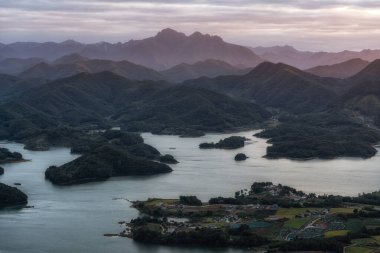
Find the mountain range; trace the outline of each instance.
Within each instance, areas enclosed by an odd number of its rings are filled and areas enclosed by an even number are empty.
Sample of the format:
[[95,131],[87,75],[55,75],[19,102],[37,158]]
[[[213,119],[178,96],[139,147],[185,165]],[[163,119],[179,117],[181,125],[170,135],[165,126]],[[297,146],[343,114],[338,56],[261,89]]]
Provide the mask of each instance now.
[[37,57],[49,61],[53,61],[68,54],[77,53],[85,57],[96,59],[104,59],[116,61],[121,61],[125,60],[157,70],[163,70],[182,63],[187,63],[192,64],[196,62],[211,59],[220,60],[228,63],[234,65],[249,67],[254,67],[263,60],[246,47],[225,42],[222,38],[196,32],[188,36],[184,34],[168,28],[159,32],[156,36],[140,40],[133,40],[123,43],[113,43],[103,42],[92,44],[86,44],[77,42],[72,40],[68,40],[61,43],[49,42],[42,43],[28,42],[19,42],[13,43],[0,47],[0,59],[11,58],[30,58]]
[[[83,130],[106,129],[116,126],[128,131],[147,131],[159,134],[173,134],[187,136],[199,136],[207,132],[221,132],[260,126],[270,118],[280,121],[259,135],[268,139],[273,145],[268,150],[267,157],[310,158],[314,157],[327,158],[341,156],[372,157],[376,152],[372,145],[380,140],[380,60],[372,60],[377,57],[377,50],[365,50],[360,52],[346,51],[340,53],[302,52],[288,46],[265,48],[261,47],[252,49],[224,42],[220,37],[195,33],[189,36],[166,28],[153,37],[141,40],[113,44],[109,43],[84,44],[73,41],[58,43],[16,43],[0,45],[0,55],[5,58],[0,61],[0,138],[27,142],[40,140],[40,136],[48,136],[64,127]],[[35,143],[29,146],[41,146]]]
[[21,139],[38,133],[43,129],[63,124],[75,127],[86,127],[95,128],[116,125],[132,131],[150,131],[158,133],[164,133],[185,135],[195,131],[222,131],[239,127],[248,127],[262,122],[270,116],[269,112],[254,103],[243,101],[238,101],[225,95],[204,89],[181,86],[171,86],[165,82],[143,81],[132,81],[110,72],[103,72],[95,74],[82,73],[66,78],[47,83],[31,89],[11,99],[6,100],[0,107],[0,135]]
[[255,68],[247,74],[239,76],[222,76],[214,78],[202,78],[186,81],[185,84],[192,87],[200,87],[209,89],[229,95],[233,97],[255,102],[266,106],[284,109],[294,112],[308,112],[325,108],[327,104],[335,100],[340,90],[345,84],[341,81],[335,79],[319,77],[300,70],[288,65],[280,63],[276,64],[268,62],[264,62]]
[[303,70],[312,68],[317,66],[330,65],[341,63],[350,60],[359,58],[366,61],[370,62],[380,58],[380,50],[370,50],[368,49],[360,51],[352,51],[346,50],[339,52],[320,52],[300,51],[290,46],[276,46],[272,47],[255,47],[250,49],[262,58],[273,63],[284,63],[298,68]]
[[[94,73],[104,71],[111,71],[125,77],[139,80],[144,79],[160,80],[164,79],[173,82],[178,82],[203,76],[210,77],[215,77],[219,75],[244,74],[257,65],[265,61],[276,63],[283,63],[314,74],[324,77],[346,78],[357,73],[365,67],[366,62],[371,62],[380,57],[380,50],[363,50],[358,52],[346,50],[341,52],[317,52],[301,51],[289,46],[260,47],[250,48],[226,42],[220,37],[196,32],[189,35],[167,28],[159,32],[155,36],[138,40],[132,40],[122,43],[113,43],[103,42],[87,44],[69,40],[60,43],[52,42],[37,43],[33,42],[18,42],[0,45],[0,73],[12,75],[18,75],[25,71],[25,77],[37,76],[39,71],[52,73],[46,73],[46,78],[50,80],[65,77],[82,72]],[[147,68],[139,74],[132,74],[127,68],[134,68],[138,66],[148,68],[150,73],[146,75]],[[37,69],[30,69],[38,64]],[[50,68],[46,65],[55,65]],[[97,62],[89,62],[93,60],[98,60]],[[99,60],[107,60],[103,63]]]
[[166,79],[161,74],[154,70],[149,68],[126,61],[117,61],[94,59],[90,59],[76,54],[72,54],[61,57],[51,64],[43,62],[35,65],[19,74],[19,77],[27,79],[30,78],[43,78],[49,80],[54,80],[75,75],[83,72],[90,73],[97,73],[105,71],[109,71],[133,80],[161,80]]
[[191,79],[195,79],[201,77],[215,77],[225,75],[242,75],[247,73],[252,69],[248,68],[240,68],[219,60],[208,59],[208,60],[197,62],[193,64],[189,64],[185,63],[179,64],[169,69],[159,72],[164,76],[166,80],[173,82],[180,82]]

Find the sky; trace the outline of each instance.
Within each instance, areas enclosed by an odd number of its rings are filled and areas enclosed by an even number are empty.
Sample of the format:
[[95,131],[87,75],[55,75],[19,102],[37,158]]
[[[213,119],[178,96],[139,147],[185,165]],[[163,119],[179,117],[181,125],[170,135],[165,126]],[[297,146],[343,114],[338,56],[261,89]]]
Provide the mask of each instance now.
[[7,43],[18,41],[54,41],[59,42],[68,39],[73,39],[82,42],[96,42],[100,41],[119,42],[125,42],[131,39],[139,39],[153,36],[159,31],[168,27],[189,34],[198,31],[221,36],[226,41],[247,46],[260,46],[291,45],[301,50],[320,51],[338,51],[345,50],[380,49],[380,0],[229,0],[159,0],[155,1],[87,0],[0,0],[0,42]]

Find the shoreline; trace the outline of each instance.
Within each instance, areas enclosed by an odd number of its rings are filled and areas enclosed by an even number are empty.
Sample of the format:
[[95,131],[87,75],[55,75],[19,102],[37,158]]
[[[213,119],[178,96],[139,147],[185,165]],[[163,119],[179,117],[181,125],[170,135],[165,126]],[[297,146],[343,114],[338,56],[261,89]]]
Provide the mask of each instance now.
[[[293,241],[306,243],[315,241],[328,245],[326,249],[333,250],[332,245],[340,245],[339,236],[346,236],[348,241],[342,245],[349,246],[351,236],[357,232],[349,230],[346,221],[360,217],[363,222],[370,221],[370,217],[380,217],[380,201],[377,207],[371,208],[357,200],[353,202],[332,203],[320,206],[299,206],[285,207],[277,204],[227,203],[220,204],[209,201],[196,205],[183,203],[182,196],[178,199],[167,199],[153,198],[143,201],[131,201],[132,207],[139,211],[140,215],[130,221],[122,221],[118,223],[125,228],[118,234],[104,234],[104,236],[116,236],[130,238],[137,242],[180,247],[191,245],[230,248],[241,248],[245,249],[260,248],[266,250],[284,247],[292,245]],[[263,198],[264,202],[273,191],[282,194],[274,198],[272,203],[292,200],[296,203],[307,203],[315,198],[313,194],[306,194],[301,191],[281,185],[274,185],[268,182],[264,183],[253,183],[251,192],[243,194],[243,198],[252,196],[254,202]],[[314,246],[312,242],[307,250],[314,250]],[[324,200],[323,196],[317,196],[320,200]],[[358,233],[358,236],[370,236]],[[224,199],[230,201],[231,197]],[[340,217],[346,217],[343,221]],[[240,230],[245,232],[240,234]],[[196,196],[187,196],[192,198]]]

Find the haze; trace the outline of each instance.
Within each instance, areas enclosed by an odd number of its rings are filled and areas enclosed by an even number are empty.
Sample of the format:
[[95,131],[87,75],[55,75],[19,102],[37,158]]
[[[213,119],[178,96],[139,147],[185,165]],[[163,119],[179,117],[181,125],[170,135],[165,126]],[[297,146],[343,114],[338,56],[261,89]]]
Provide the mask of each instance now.
[[380,36],[380,3],[376,1],[335,0],[323,1],[308,1],[292,0],[288,1],[264,0],[251,1],[247,0],[230,1],[222,0],[193,0],[189,1],[169,0],[150,1],[92,0],[75,0],[65,1],[49,0],[21,1],[0,0],[0,41],[4,43],[19,41],[62,41],[68,39],[73,39],[83,42],[95,42],[99,41],[122,42],[151,36],[163,28],[168,27],[190,34],[195,31],[220,35],[227,41],[248,46],[268,46],[289,44],[299,49],[315,51],[321,50],[330,51],[372,49],[379,48],[378,43]]

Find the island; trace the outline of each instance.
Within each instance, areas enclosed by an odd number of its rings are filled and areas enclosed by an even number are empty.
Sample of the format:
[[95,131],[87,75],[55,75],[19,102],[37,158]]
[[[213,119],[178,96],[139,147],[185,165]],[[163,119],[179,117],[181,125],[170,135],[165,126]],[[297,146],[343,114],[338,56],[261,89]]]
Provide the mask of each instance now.
[[70,162],[58,167],[54,166],[49,167],[45,172],[45,178],[58,185],[66,185],[84,183],[92,181],[102,181],[114,176],[147,175],[151,175],[171,172],[172,170],[169,166],[163,163],[155,161],[160,159],[160,153],[154,148],[144,143],[140,135],[121,131],[111,130],[103,132],[89,133],[83,135],[72,143],[72,152],[82,154],[80,157]]
[[21,154],[17,152],[10,152],[8,149],[4,148],[0,148],[0,163],[5,163],[14,162],[23,161],[23,158]]
[[168,154],[161,156],[159,160],[160,162],[170,164],[176,164],[179,162],[171,155]]
[[4,173],[4,168],[0,167],[0,175],[3,175]]
[[248,139],[244,137],[236,136],[233,136],[223,139],[216,143],[213,142],[209,143],[201,143],[199,146],[199,148],[204,149],[211,149],[215,148],[220,149],[235,149],[239,148],[244,147],[245,143]]
[[0,183],[0,208],[10,207],[23,206],[27,204],[28,200],[28,199],[27,195],[15,187],[13,187]]
[[329,195],[319,196],[313,193],[308,194],[280,184],[276,185],[270,182],[257,182],[252,184],[251,188],[236,192],[234,197],[217,197],[203,203],[195,196],[181,196],[177,199],[168,199],[152,198],[145,201],[135,201],[131,203],[142,215],[127,222],[120,222],[126,227],[119,235],[141,242],[168,245],[189,245],[248,248],[252,250],[259,249],[265,252],[307,251],[331,251],[342,253],[345,249],[355,250],[359,247],[367,249],[369,253],[380,246],[380,210],[371,205],[380,205],[380,191],[366,194],[362,194],[357,197],[348,197]]
[[248,157],[243,153],[238,153],[234,158],[235,161],[243,161],[247,159]]
[[374,128],[369,128],[359,123],[354,119],[349,116],[342,113],[333,112],[327,113],[318,113],[294,116],[289,115],[280,117],[280,122],[274,126],[268,127],[261,132],[254,135],[257,137],[266,138],[271,145],[267,147],[267,151],[265,157],[270,159],[285,158],[300,160],[305,160],[318,158],[323,159],[333,159],[339,157],[346,157],[369,158],[375,155],[378,152],[374,146],[380,141],[380,132]]

